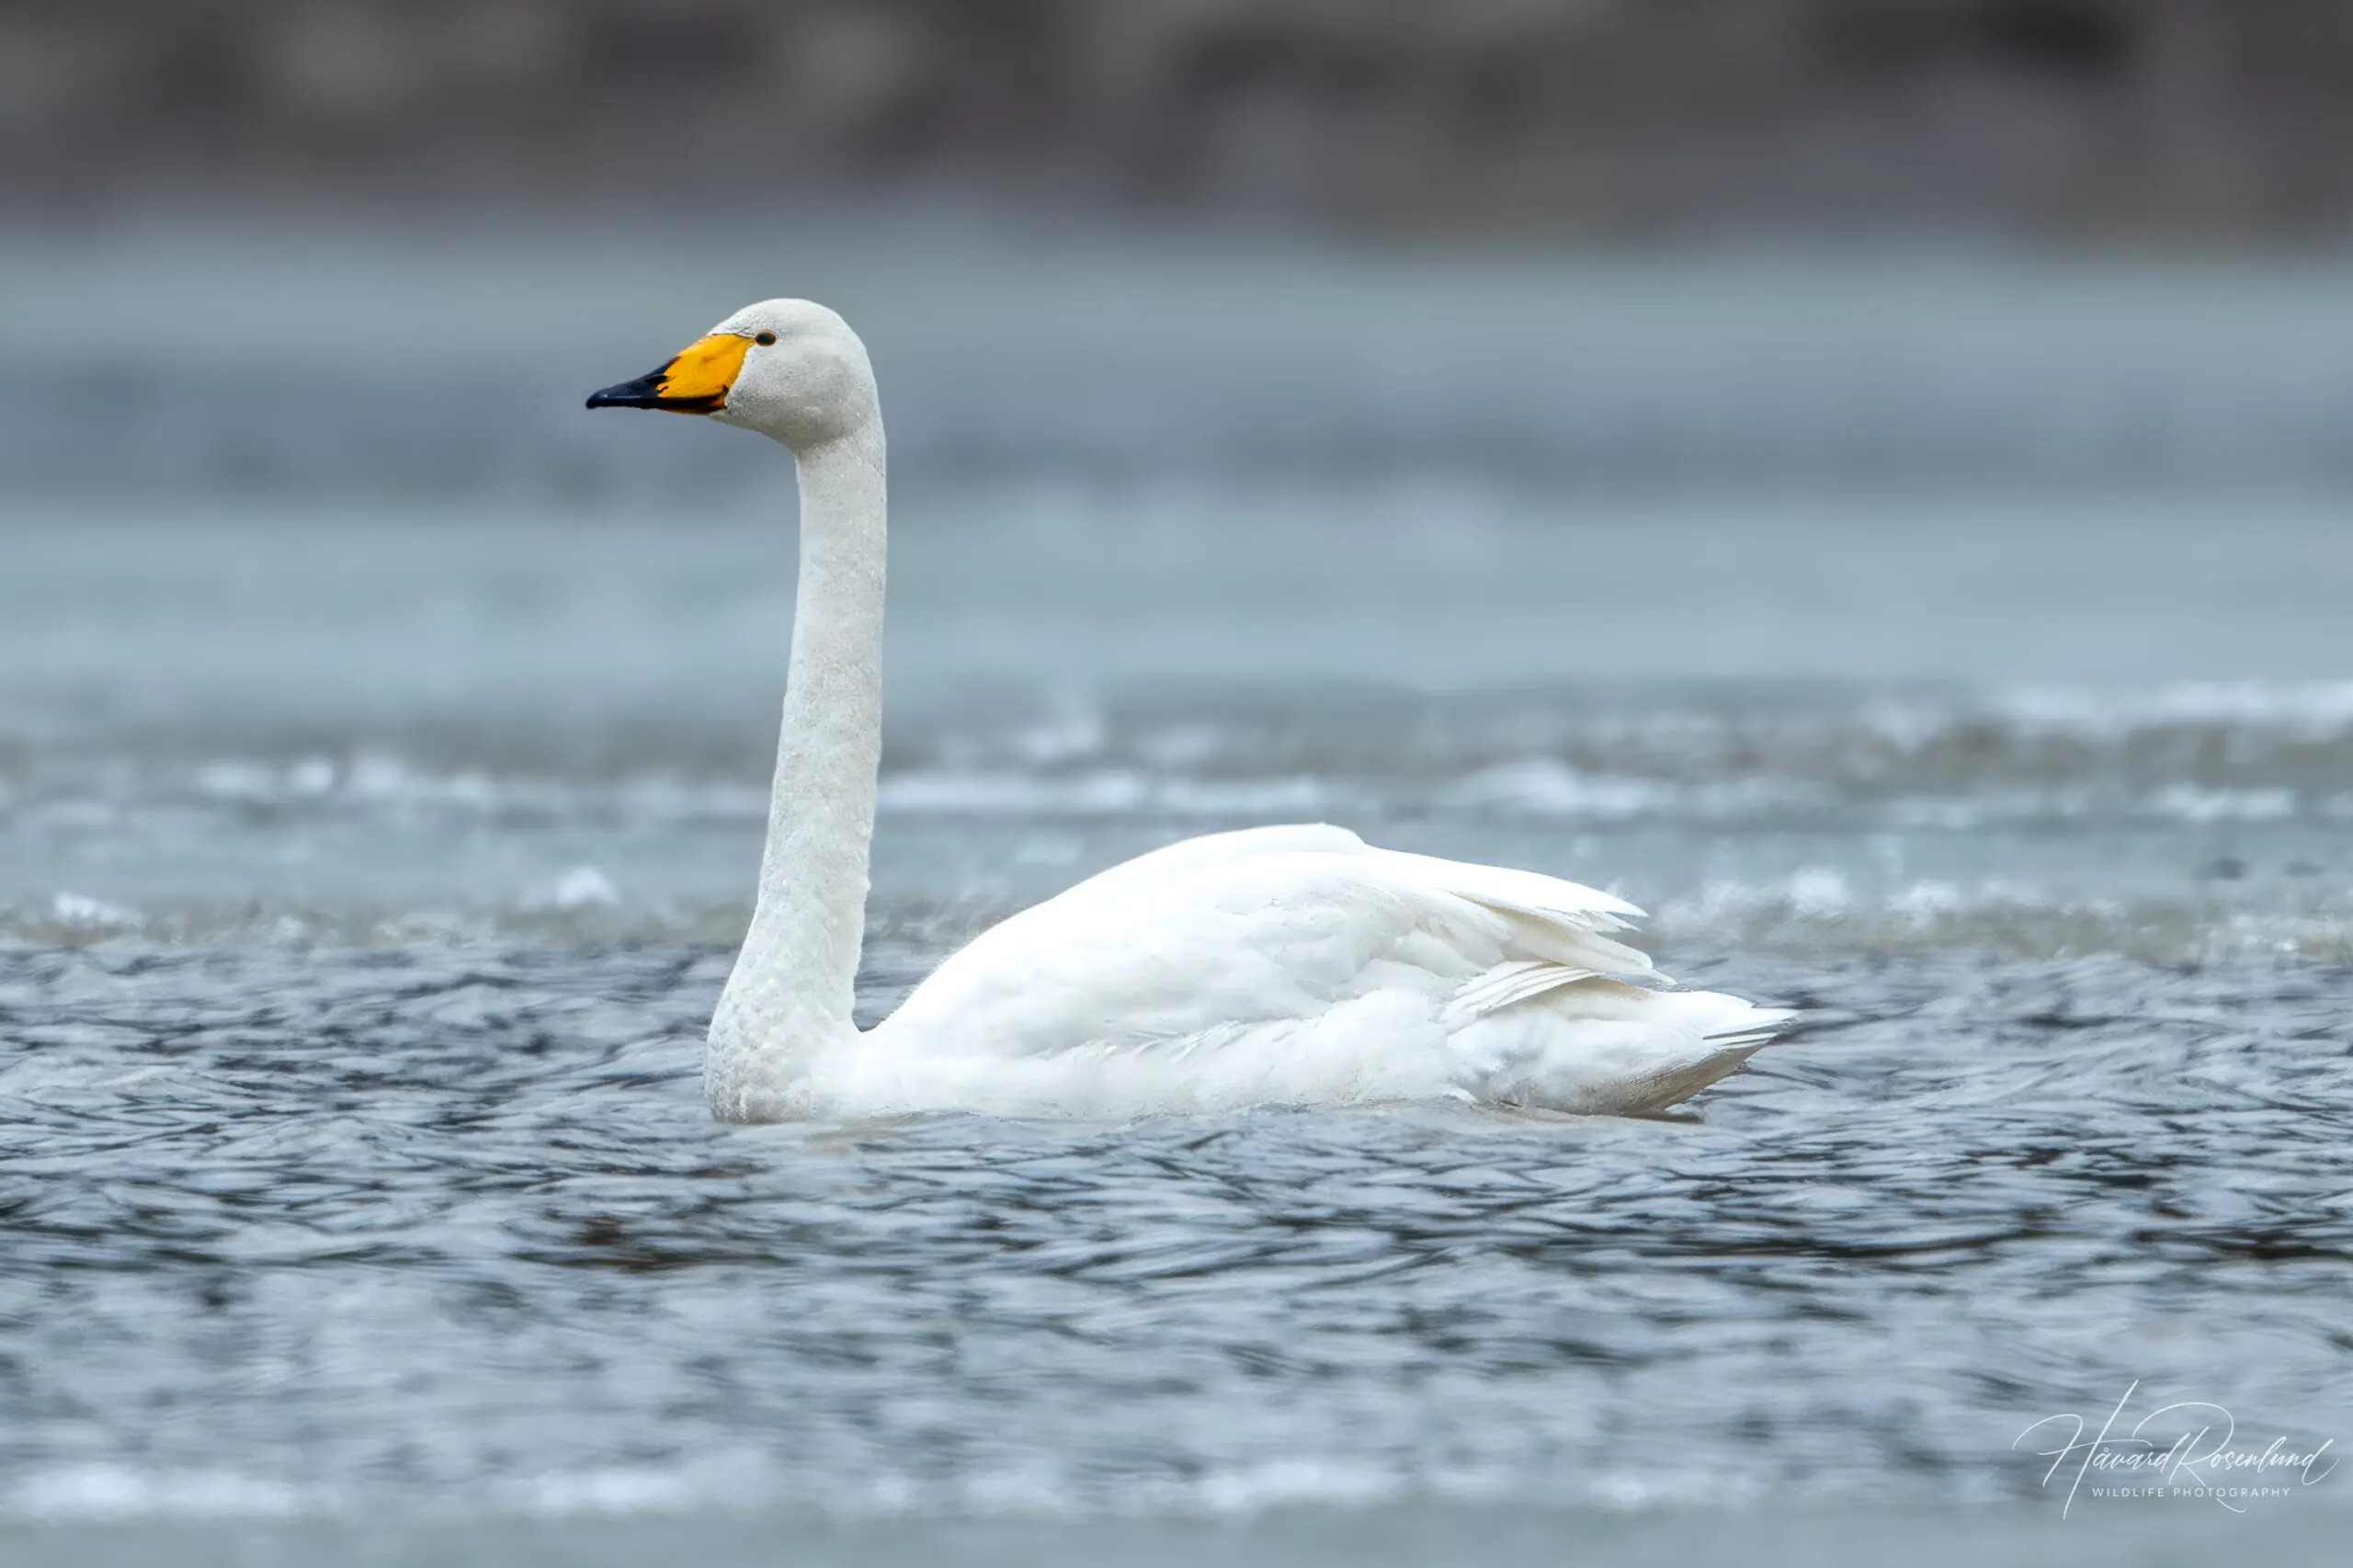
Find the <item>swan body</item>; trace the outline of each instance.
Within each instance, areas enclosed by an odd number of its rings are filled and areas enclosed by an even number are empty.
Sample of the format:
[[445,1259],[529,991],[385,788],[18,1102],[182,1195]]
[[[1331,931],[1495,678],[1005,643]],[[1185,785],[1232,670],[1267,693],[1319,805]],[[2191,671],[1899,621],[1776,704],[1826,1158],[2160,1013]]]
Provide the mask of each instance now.
[[801,564],[775,788],[755,915],[711,1023],[704,1080],[713,1114],[730,1121],[943,1109],[1115,1117],[1270,1104],[1361,1103],[1438,1097],[1583,1112],[1640,1114],[1677,1103],[1733,1071],[1793,1016],[1719,994],[1675,989],[1644,955],[1615,939],[1642,912],[1607,893],[1548,876],[1381,849],[1328,824],[1271,826],[1192,837],[1114,867],[996,926],[945,961],[886,1021],[861,1034],[851,1021],[876,801],[886,516],[884,441],[873,377],[862,344],[835,313],[805,301],[748,306],[652,374],[595,393],[588,405],[667,408],[763,431],[794,450],[801,496]]

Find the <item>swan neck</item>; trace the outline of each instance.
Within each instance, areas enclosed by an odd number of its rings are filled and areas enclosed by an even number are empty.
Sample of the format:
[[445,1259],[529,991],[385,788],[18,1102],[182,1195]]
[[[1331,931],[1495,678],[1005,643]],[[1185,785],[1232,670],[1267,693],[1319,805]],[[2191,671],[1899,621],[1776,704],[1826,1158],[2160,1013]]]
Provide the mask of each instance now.
[[886,480],[880,425],[877,421],[797,453],[801,515],[800,569],[782,723],[756,907],[746,938],[712,1022],[705,1085],[714,1112],[726,1119],[763,1119],[790,1112],[779,1100],[797,1064],[855,1039],[854,990],[862,943],[881,744],[881,664],[886,544]]

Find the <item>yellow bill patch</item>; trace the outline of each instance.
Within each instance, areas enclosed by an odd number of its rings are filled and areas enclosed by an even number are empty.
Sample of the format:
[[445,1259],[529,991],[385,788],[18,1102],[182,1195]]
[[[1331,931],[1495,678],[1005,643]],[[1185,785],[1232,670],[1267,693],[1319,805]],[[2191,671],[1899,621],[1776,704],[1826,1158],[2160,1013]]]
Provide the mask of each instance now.
[[730,333],[706,335],[675,356],[654,377],[662,407],[685,412],[710,412],[722,407],[752,343],[748,337]]

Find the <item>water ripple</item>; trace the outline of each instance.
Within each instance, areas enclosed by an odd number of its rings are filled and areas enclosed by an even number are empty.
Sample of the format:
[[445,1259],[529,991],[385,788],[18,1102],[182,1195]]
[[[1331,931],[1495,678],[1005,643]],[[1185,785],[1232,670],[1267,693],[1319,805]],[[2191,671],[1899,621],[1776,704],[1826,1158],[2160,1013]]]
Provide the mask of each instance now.
[[[708,1123],[696,1089],[697,1036],[726,961],[720,949],[159,947],[119,942],[84,949],[0,948],[0,1506],[53,1512],[95,1495],[131,1507],[434,1504],[698,1496],[888,1513],[919,1506],[1109,1507],[1273,1493],[1336,1500],[1406,1491],[1561,1502],[1786,1494],[1960,1499],[2032,1491],[2039,1471],[2007,1446],[2030,1421],[2143,1388],[2228,1404],[2245,1425],[2317,1437],[2348,1433],[2341,1304],[2353,1274],[2353,971],[2283,961],[2154,965],[2120,958],[2035,962],[1947,952],[1684,968],[1697,977],[1813,1006],[1810,1026],[1676,1120],[1594,1120],[1413,1107],[1348,1114],[1282,1110],[1109,1127],[966,1118],[725,1131]],[[926,956],[909,952],[869,974],[865,1010],[887,1008]]]

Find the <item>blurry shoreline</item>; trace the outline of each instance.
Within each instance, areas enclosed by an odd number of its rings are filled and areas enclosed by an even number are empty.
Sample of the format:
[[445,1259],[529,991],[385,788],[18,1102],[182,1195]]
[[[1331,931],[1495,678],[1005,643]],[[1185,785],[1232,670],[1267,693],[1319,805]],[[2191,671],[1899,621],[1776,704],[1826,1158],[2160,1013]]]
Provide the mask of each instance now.
[[294,207],[356,199],[373,206],[557,212],[651,199],[728,210],[832,192],[959,190],[994,206],[1041,202],[1117,213],[1242,214],[1358,233],[1672,237],[1872,232],[2134,236],[2177,243],[2344,236],[2352,230],[2353,29],[2340,6],[2196,0],[1795,0],[1662,7],[1631,0],[1473,0],[1445,6],[1347,6],[1309,0],[1111,6],[1048,0],[978,4],[611,0],[458,5],[270,0],[223,9],[144,0],[82,7],[0,3],[0,189],[17,209],[65,213],[262,193]]

